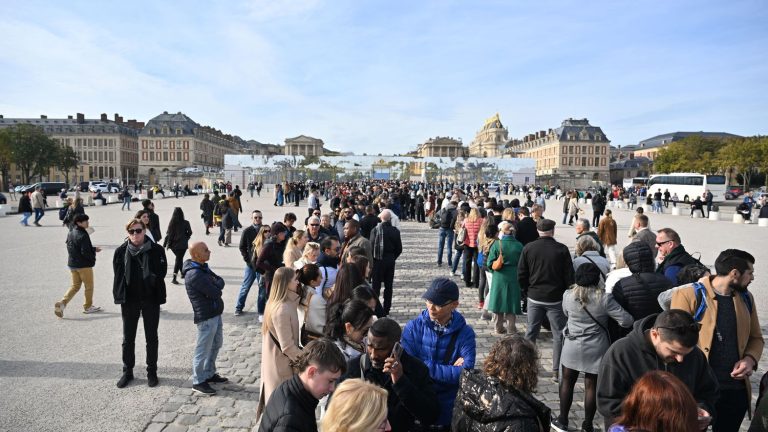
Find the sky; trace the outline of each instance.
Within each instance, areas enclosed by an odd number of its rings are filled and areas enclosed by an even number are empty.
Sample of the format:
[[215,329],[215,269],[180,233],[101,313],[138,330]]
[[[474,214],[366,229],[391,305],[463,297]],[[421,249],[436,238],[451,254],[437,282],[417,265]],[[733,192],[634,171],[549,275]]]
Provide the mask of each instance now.
[[459,137],[468,146],[487,118],[497,113],[513,138],[559,126],[565,118],[588,118],[592,125],[601,127],[613,145],[628,145],[653,136],[674,131],[719,131],[745,135],[768,135],[768,2],[763,0],[733,1],[526,1],[228,0],[161,2],[140,0],[129,2],[3,0],[0,6],[0,111],[5,117],[66,117],[80,112],[93,119],[104,113],[145,122],[164,111],[182,112],[200,124],[264,143],[278,143],[301,134],[323,139],[327,148],[364,154],[395,154],[408,152],[433,136]]

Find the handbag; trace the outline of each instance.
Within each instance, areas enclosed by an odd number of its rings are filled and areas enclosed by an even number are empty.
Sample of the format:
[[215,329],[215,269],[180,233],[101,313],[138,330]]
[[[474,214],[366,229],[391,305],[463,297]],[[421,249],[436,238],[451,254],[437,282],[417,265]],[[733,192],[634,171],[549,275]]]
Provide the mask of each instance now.
[[310,341],[318,339],[324,337],[324,335],[313,331],[307,328],[307,318],[308,318],[311,299],[314,293],[312,291],[308,291],[307,296],[305,299],[307,305],[303,307],[304,311],[304,319],[300,331],[300,339],[302,346],[306,346]]
[[492,263],[492,269],[495,271],[499,271],[503,268],[504,264],[504,261],[502,251],[502,245],[500,239],[499,242],[499,255],[496,260]]
[[454,243],[454,249],[457,250],[462,250],[464,249],[465,241],[466,243],[467,233],[466,228],[462,227],[459,230]]

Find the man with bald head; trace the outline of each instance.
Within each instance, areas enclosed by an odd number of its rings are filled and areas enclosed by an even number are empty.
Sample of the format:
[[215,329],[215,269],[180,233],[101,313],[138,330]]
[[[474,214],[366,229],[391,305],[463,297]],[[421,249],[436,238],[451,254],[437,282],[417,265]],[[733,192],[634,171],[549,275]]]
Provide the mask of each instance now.
[[395,267],[396,260],[402,252],[402,245],[400,231],[391,225],[392,214],[391,210],[385,209],[378,215],[381,221],[373,230],[371,234],[370,241],[372,249],[373,262],[372,279],[372,287],[378,298],[383,281],[384,287],[384,296],[383,307],[385,316],[390,313]]
[[224,307],[222,299],[222,291],[225,284],[223,279],[210,270],[207,264],[211,252],[204,242],[194,242],[189,248],[191,259],[186,260],[181,271],[184,278],[186,288],[194,313],[194,321],[198,328],[196,345],[193,358],[193,390],[204,395],[212,395],[216,393],[209,383],[221,383],[229,381],[216,373],[215,361],[223,342],[222,314]]

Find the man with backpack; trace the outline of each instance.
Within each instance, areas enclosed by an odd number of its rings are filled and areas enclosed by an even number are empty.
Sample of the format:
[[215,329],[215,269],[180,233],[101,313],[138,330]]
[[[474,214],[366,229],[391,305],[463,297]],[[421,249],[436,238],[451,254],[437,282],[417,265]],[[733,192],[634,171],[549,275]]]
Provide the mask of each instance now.
[[437,213],[436,218],[439,218],[440,223],[439,232],[438,254],[437,263],[438,267],[442,266],[442,262],[444,246],[447,238],[448,248],[448,264],[452,263],[454,235],[453,225],[454,226],[457,214],[456,204],[458,203],[458,198],[451,200],[446,206]]
[[756,369],[764,346],[764,342],[752,294],[747,289],[754,277],[753,269],[754,257],[745,251],[729,249],[722,252],[715,261],[715,276],[706,276],[687,289],[679,289],[673,294],[671,308],[688,311],[700,325],[698,345],[706,356],[720,386],[720,397],[715,407],[717,415],[713,422],[713,432],[738,431],[751,400],[751,387],[748,380]]

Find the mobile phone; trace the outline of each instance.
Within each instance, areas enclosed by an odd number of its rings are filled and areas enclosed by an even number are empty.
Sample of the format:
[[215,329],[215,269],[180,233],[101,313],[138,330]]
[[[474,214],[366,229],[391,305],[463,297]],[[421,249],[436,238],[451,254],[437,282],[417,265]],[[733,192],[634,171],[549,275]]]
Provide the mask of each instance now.
[[390,357],[394,358],[398,362],[403,351],[403,348],[399,341],[394,344]]

